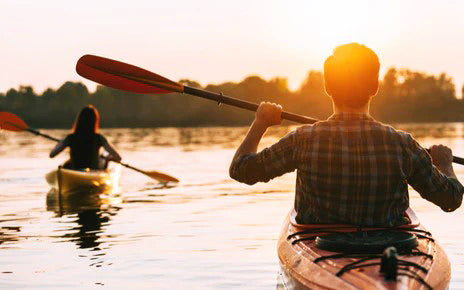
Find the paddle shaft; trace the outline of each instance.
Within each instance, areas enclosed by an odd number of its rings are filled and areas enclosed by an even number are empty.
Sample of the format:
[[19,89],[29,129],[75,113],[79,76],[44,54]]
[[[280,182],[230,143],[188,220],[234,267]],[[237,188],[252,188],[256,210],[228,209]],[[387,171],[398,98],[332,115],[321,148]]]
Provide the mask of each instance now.
[[134,167],[128,164],[124,163],[120,161],[118,162],[119,161],[115,161],[111,160],[114,162],[121,164],[123,166],[138,172],[143,174],[147,174],[146,172],[140,169]]
[[[114,75],[132,80],[138,82],[161,88],[175,92],[182,92],[188,94],[193,95],[207,99],[216,101],[220,104],[224,103],[233,106],[256,112],[259,106],[258,104],[241,100],[239,99],[212,92],[183,85],[175,86],[158,81],[139,77],[124,73],[113,71],[112,70],[99,68],[100,70],[112,75]],[[282,119],[284,119],[299,123],[306,124],[311,124],[317,122],[319,120],[296,114],[284,111],[281,115]]]
[[464,165],[464,158],[459,157],[455,156],[453,156],[453,162],[456,163],[463,165]]
[[[236,98],[231,97],[220,94],[207,91],[187,86],[184,86],[184,93],[188,94],[193,95],[207,99],[216,101],[220,104],[222,103],[237,107],[256,112],[259,106],[258,104],[241,100]],[[319,121],[319,120],[301,115],[287,112],[283,111],[281,116],[283,120],[284,119],[299,123],[306,124],[311,124]],[[453,162],[459,164],[464,165],[464,158],[453,156]]]
[[[193,95],[211,100],[217,101],[220,105],[222,103],[252,111],[257,111],[259,105],[255,103],[245,101],[235,98],[216,93],[211,92],[187,86],[184,86],[184,93]],[[320,120],[311,118],[301,115],[283,111],[281,116],[283,120],[284,119],[299,123],[306,124],[311,124],[316,122]]]
[[17,124],[10,122],[7,121],[6,123],[7,123],[18,128],[22,130],[25,130],[36,135],[41,136],[56,142],[60,142],[62,140],[53,137],[49,135],[45,134],[42,133],[37,130],[27,127],[21,126]]
[[24,129],[36,135],[41,136],[56,142],[60,142],[62,140],[53,137],[49,135],[45,134],[42,133],[36,130],[29,128]]

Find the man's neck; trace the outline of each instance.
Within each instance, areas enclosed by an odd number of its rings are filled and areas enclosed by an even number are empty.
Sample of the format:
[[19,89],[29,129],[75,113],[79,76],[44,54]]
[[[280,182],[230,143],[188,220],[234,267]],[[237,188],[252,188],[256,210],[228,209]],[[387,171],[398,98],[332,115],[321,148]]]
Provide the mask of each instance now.
[[333,108],[334,114],[348,113],[352,113],[357,114],[355,113],[364,114],[369,114],[369,102],[368,103],[362,107],[358,108],[354,108],[345,106],[338,106],[334,104],[333,103]]

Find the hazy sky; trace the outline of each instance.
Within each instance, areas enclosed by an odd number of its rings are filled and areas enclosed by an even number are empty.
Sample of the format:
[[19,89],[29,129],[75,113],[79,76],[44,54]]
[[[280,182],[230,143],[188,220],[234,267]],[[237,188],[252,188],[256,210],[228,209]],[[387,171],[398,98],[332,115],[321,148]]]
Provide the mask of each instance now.
[[[182,1],[119,1],[115,0],[107,1],[96,0],[62,1],[42,0],[38,1],[0,0],[0,52],[2,69],[0,73],[0,92],[21,85],[31,85],[40,93],[47,87],[57,88],[66,80],[84,80],[75,73],[75,64],[79,57],[85,54],[95,54],[131,63],[173,79],[186,78],[197,80],[202,84],[241,80],[248,75],[257,74],[267,78],[278,76],[287,77],[292,88],[296,88],[305,77],[309,69],[321,70],[325,59],[336,45],[351,42],[360,42],[374,49],[379,55],[383,71],[390,66],[410,68],[436,74],[442,72],[448,73],[455,81],[459,96],[464,80],[464,1],[346,1],[270,1],[238,0],[230,1],[208,0]],[[92,90],[95,86],[90,82],[84,81]]]

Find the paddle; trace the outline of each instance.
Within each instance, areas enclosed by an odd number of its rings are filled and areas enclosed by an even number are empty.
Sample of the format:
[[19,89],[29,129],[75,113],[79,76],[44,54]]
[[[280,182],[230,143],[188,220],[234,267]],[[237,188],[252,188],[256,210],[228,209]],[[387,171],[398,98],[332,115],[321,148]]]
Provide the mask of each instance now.
[[[110,59],[92,55],[84,55],[77,61],[76,68],[77,73],[83,77],[106,86],[135,93],[148,94],[184,93],[200,97],[252,111],[256,111],[259,105],[258,104],[245,101],[220,94],[207,91],[191,87],[175,82],[149,71],[133,65]],[[283,111],[281,117],[284,119],[304,124],[312,124],[319,120],[300,115]],[[464,158],[457,157],[453,156],[453,162],[464,165]]]
[[0,112],[0,129],[3,129],[9,131],[19,132],[23,131],[27,131],[36,135],[41,136],[54,141],[59,142],[60,140],[58,139],[42,133],[38,131],[28,127],[26,123],[16,115],[12,113],[8,112]]
[[[177,92],[189,94],[216,101],[222,103],[253,111],[257,110],[258,104],[245,101],[219,94],[191,87],[175,82],[156,74],[138,67],[121,62],[101,57],[90,55],[84,55],[77,61],[76,70],[78,74],[86,78],[109,87],[132,92],[146,94],[164,94]],[[305,123],[310,124],[318,121],[318,120],[287,112],[282,112],[282,118],[299,123]]]
[[[8,112],[0,112],[0,128],[9,131],[18,132],[27,131],[39,136],[41,136],[56,142],[60,142],[61,140],[40,132],[37,130],[31,128],[20,118],[16,115],[12,113]],[[178,182],[180,181],[176,178],[168,175],[157,171],[147,171],[137,168],[125,163],[118,161],[110,160],[120,164],[123,166],[143,174],[162,183],[173,182]]]

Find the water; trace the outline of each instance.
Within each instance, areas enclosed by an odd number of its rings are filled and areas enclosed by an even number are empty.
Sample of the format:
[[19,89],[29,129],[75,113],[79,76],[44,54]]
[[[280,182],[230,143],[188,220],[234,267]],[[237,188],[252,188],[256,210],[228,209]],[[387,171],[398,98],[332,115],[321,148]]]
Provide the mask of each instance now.
[[[55,143],[27,133],[0,133],[0,288],[94,288],[105,287],[109,289],[127,288],[180,289],[276,289],[279,268],[276,250],[276,244],[282,221],[293,203],[294,173],[280,177],[268,183],[249,186],[232,181],[228,176],[228,166],[236,147],[247,128],[162,128],[158,129],[110,129],[102,131],[118,148],[127,163],[143,169],[163,171],[180,179],[181,183],[174,187],[161,187],[154,181],[134,171],[123,169],[120,192],[100,199],[98,204],[66,204],[60,210],[50,193],[47,205],[48,188],[43,176],[66,159],[65,153],[53,159],[46,157]],[[451,289],[464,289],[464,264],[462,242],[464,235],[461,224],[464,217],[462,208],[452,213],[444,213],[437,207],[419,198],[417,193],[412,193],[411,203],[422,222],[433,234],[445,249],[452,263],[452,276]],[[455,155],[464,156],[463,127],[459,124],[411,124],[397,126],[412,132],[423,145],[442,143],[452,147]],[[263,141],[262,146],[271,144],[292,128],[282,127],[270,131]],[[62,138],[66,132],[62,130],[42,130],[48,134]],[[464,166],[457,165],[454,170],[464,182]]]

